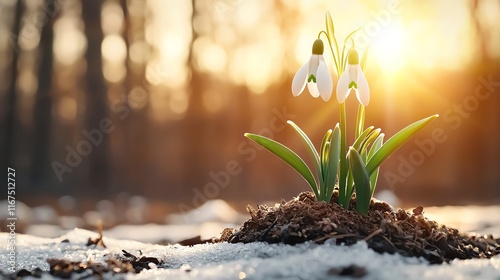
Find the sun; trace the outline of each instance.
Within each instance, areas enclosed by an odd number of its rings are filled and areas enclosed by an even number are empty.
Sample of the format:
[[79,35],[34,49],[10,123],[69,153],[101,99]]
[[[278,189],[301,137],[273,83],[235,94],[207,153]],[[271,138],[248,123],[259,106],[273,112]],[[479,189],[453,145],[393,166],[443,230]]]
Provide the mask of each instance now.
[[406,57],[407,55],[405,51],[407,48],[407,36],[404,27],[401,23],[394,22],[382,29],[379,35],[373,40],[372,51],[374,58],[378,64],[384,71],[384,72],[393,74],[401,70],[406,63]]

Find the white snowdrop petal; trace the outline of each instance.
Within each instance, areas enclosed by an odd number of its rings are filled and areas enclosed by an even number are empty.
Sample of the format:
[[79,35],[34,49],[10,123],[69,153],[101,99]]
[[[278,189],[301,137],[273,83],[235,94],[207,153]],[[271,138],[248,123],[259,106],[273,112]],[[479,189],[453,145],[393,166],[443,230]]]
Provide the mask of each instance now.
[[317,83],[311,82],[307,83],[307,85],[310,94],[315,98],[316,98],[320,96],[320,92],[319,92]]
[[350,90],[348,87],[350,82],[349,76],[349,72],[345,71],[341,76],[338,82],[336,89],[336,93],[338,102],[340,103],[344,102],[347,98],[349,94]]
[[292,93],[295,97],[296,96],[300,95],[303,91],[305,87],[309,68],[309,62],[307,62],[303,65],[302,65],[295,75],[292,82]]
[[320,61],[317,72],[317,87],[320,94],[322,98],[325,102],[329,100],[331,97],[333,89],[333,84],[331,75],[325,62],[323,57],[321,55],[320,60]]
[[309,71],[307,79],[308,79],[310,74],[316,75],[317,69],[319,65],[319,59],[320,55],[311,55],[309,62]]
[[356,94],[358,101],[366,107],[369,104],[370,100],[370,91],[368,83],[366,78],[359,65],[358,66],[357,85],[357,89]]

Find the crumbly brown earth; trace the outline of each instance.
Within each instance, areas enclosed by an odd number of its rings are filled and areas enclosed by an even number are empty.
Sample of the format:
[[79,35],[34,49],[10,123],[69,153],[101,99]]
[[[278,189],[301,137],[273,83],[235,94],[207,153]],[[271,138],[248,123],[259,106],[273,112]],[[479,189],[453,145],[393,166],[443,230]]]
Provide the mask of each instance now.
[[[151,269],[151,264],[158,265],[163,265],[163,263],[158,259],[154,257],[140,256],[136,256],[122,249],[122,254],[118,254],[107,259],[104,264],[90,261],[82,262],[76,262],[65,259],[46,259],[51,269],[48,271],[43,271],[39,268],[30,271],[25,269],[22,269],[13,273],[5,273],[0,270],[0,279],[21,279],[25,277],[43,278],[48,274],[60,278],[85,279],[89,278],[96,279],[106,279],[108,273],[113,275],[131,273],[139,273],[143,270]],[[102,240],[102,235],[100,234],[99,240]],[[64,244],[70,241],[63,240]],[[92,245],[101,246],[103,245],[92,244]]]
[[288,202],[283,201],[274,207],[258,206],[257,210],[247,205],[247,210],[252,217],[243,224],[239,230],[226,229],[223,233],[220,240],[232,243],[244,242],[243,243],[260,241],[275,243],[295,244],[310,241],[322,243],[329,239],[335,240],[336,244],[343,244],[350,245],[362,240],[366,241],[369,247],[380,253],[397,253],[409,257],[423,257],[433,264],[438,264],[455,259],[489,258],[500,253],[500,238],[496,239],[491,236],[481,236],[462,234],[458,230],[441,225],[424,217],[423,212],[423,207],[419,206],[410,213],[402,209],[394,210],[389,204],[372,199],[368,215],[359,214],[355,210],[355,197],[351,201],[350,209],[346,210],[337,203],[337,193],[334,193],[331,203],[315,201],[313,193],[309,192],[304,192]]

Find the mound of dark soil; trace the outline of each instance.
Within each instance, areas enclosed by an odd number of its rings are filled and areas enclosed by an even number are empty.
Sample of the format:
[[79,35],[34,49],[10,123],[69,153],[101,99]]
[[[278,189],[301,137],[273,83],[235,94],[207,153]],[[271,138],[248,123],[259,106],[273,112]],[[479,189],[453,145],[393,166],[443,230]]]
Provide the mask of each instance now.
[[366,241],[369,247],[380,253],[397,253],[409,257],[423,257],[433,264],[437,264],[455,259],[488,258],[500,253],[500,239],[495,239],[491,236],[480,236],[461,234],[458,230],[444,226],[429,220],[423,216],[423,207],[419,206],[410,213],[402,209],[394,211],[392,207],[384,202],[372,200],[368,215],[361,215],[354,210],[355,197],[351,202],[351,206],[348,211],[337,204],[336,192],[331,203],[317,202],[311,192],[303,192],[297,197],[287,202],[283,201],[273,207],[259,206],[257,210],[247,205],[247,210],[252,217],[243,224],[239,230],[225,230],[220,239],[232,243],[244,242],[243,243],[260,241],[275,243],[295,244],[310,241],[322,243],[329,239],[334,239],[337,244],[345,244],[350,245],[362,240]]

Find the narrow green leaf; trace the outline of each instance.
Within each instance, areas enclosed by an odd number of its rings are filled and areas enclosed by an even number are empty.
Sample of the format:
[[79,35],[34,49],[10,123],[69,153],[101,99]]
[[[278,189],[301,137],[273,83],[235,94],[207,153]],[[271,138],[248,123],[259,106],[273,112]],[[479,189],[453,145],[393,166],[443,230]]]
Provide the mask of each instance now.
[[[340,77],[339,67],[341,63],[340,58],[337,62],[337,56],[339,52],[338,49],[338,44],[335,35],[334,24],[330,13],[327,10],[325,22],[326,20],[326,24],[327,34],[329,45],[332,51],[333,57],[337,72],[337,76],[338,74]],[[335,48],[337,52],[336,56],[334,52],[333,54],[333,43],[335,46]]]
[[328,165],[327,169],[326,192],[326,201],[329,202],[333,193],[334,188],[337,177],[340,156],[341,140],[340,128],[338,122],[332,134],[330,145]]
[[433,115],[413,123],[403,129],[387,140],[368,162],[366,166],[367,172],[371,175],[375,170],[378,167],[398,149],[413,136],[424,127],[432,121],[438,117],[438,115]]
[[367,151],[366,149],[362,149],[362,151],[360,155],[363,161],[363,162],[367,162]]
[[358,108],[356,124],[355,139],[357,139],[362,132],[364,128],[365,114],[365,106],[361,104],[359,104]]
[[326,201],[327,193],[327,183],[328,173],[330,172],[327,168],[329,160],[330,143],[328,140],[323,151],[322,152],[322,166],[324,166],[323,176],[325,179],[321,182],[320,187],[321,202],[322,201]]
[[371,197],[370,181],[369,176],[364,163],[361,158],[358,152],[352,147],[350,147],[348,156],[350,167],[354,181],[356,194],[356,208],[359,213],[366,214],[368,213]]
[[368,146],[378,137],[381,131],[381,129],[375,129],[368,135],[362,143],[360,147],[361,154],[362,154],[366,151]]
[[[383,143],[384,138],[385,134],[383,133],[378,136],[378,137],[373,144],[367,156],[368,160],[375,154],[375,152],[379,150]],[[371,192],[371,193],[372,198],[377,184],[380,168],[379,166],[370,176]]]
[[345,102],[341,102],[339,106],[340,108],[339,113],[340,111],[340,121],[341,143],[339,177],[338,185],[339,189],[339,197],[338,201],[340,205],[341,205],[346,209],[348,209],[349,203],[348,199],[346,197],[346,181],[347,177],[348,165],[346,155],[347,151],[346,150],[346,137],[347,133],[346,122],[346,113]]
[[349,169],[348,172],[346,176],[347,176],[346,194],[346,200],[349,205],[354,189],[354,183],[352,173],[349,165]]
[[314,178],[309,168],[301,158],[294,152],[284,145],[266,137],[254,134],[248,133],[244,133],[245,137],[249,138],[265,148],[280,158],[288,164],[302,176],[310,186],[313,190],[317,198],[319,198],[318,188]]
[[330,142],[332,134],[332,130],[330,128],[325,134],[322,141],[320,150],[321,160],[321,182],[322,184],[327,181],[326,180],[327,166],[327,160],[326,162],[323,156],[325,153],[326,148],[325,148],[327,143]]
[[361,145],[368,135],[374,128],[374,126],[369,126],[371,127],[366,128],[359,136],[355,141],[353,145],[351,146],[357,150],[359,150],[361,146]]
[[289,120],[286,122],[296,131],[303,143],[310,157],[315,169],[317,176],[317,177],[319,184],[321,179],[322,181],[321,174],[322,170],[321,168],[320,157],[314,145],[310,139],[303,130],[300,129],[293,121]]
[[331,15],[329,11],[327,11],[326,16],[326,26],[328,37],[332,38],[332,40],[335,36],[334,33],[334,24]]
[[370,196],[373,197],[376,186],[378,179],[380,168],[379,166],[370,176],[370,183],[371,189]]
[[[371,147],[367,157],[369,161],[373,156],[380,148],[383,144],[383,142],[385,134],[381,133],[375,141]],[[380,166],[370,175],[371,191],[372,198],[377,184],[380,168]]]
[[368,160],[372,158],[372,157],[375,153],[375,152],[379,150],[383,143],[383,142],[385,135],[384,133],[381,133],[375,141],[370,149],[369,153],[368,154]]

